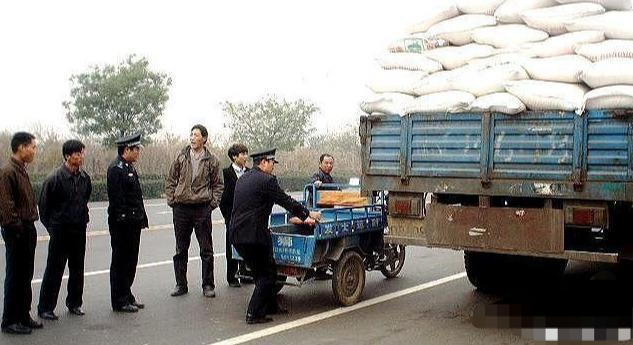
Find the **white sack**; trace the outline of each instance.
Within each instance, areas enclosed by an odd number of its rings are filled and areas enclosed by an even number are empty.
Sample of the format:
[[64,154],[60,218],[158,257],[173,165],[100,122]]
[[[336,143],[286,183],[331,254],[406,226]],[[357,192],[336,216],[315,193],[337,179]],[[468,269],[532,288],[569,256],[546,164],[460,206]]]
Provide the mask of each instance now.
[[504,84],[509,81],[516,80],[523,80],[529,78],[527,73],[521,66],[514,64],[507,64],[484,68],[479,70],[472,68],[464,73],[454,74],[449,82],[452,90],[466,91],[476,96],[480,96],[497,92],[501,92],[505,91]]
[[410,36],[392,42],[389,46],[389,51],[392,53],[422,53],[423,51],[449,46],[449,42],[445,40],[432,37],[427,38],[423,37]]
[[584,95],[588,89],[584,85],[530,80],[524,80],[520,81],[513,81],[506,83],[506,91],[519,98],[526,106],[529,110],[551,110],[574,111],[578,113],[582,113],[584,106]]
[[409,33],[415,33],[424,32],[428,30],[431,26],[435,24],[457,16],[460,14],[455,4],[449,3],[441,3],[437,7],[423,13],[422,12],[420,20],[409,28]]
[[593,88],[621,84],[633,85],[633,59],[614,58],[610,59],[605,59],[594,63],[583,71],[580,78],[588,85]]
[[496,10],[505,0],[461,0],[457,2],[457,8],[461,13],[470,14],[480,14],[493,15]]
[[360,108],[368,114],[376,113],[380,113],[388,115],[403,115],[403,110],[414,98],[413,96],[396,93],[385,93],[375,95],[366,101],[360,103]]
[[605,39],[604,34],[600,31],[579,31],[564,34],[557,36],[551,37],[541,42],[532,44],[529,49],[535,56],[544,58],[547,57],[559,56],[563,55],[574,54],[574,48],[579,45],[583,44],[600,42]]
[[524,22],[520,15],[528,10],[549,7],[559,5],[555,0],[505,0],[497,9],[494,15],[497,21],[501,23],[512,23],[523,24]]
[[615,85],[595,89],[588,92],[585,96],[585,105],[586,109],[616,109],[633,108],[633,86],[629,85]]
[[546,8],[535,9],[527,11],[520,16],[528,26],[548,32],[551,35],[556,35],[568,32],[567,31],[565,24],[578,18],[596,15],[604,13],[605,9],[598,4],[590,3],[574,3],[572,4],[562,5]]
[[523,66],[531,78],[537,80],[562,82],[573,83],[579,83],[581,73],[587,68],[591,66],[591,61],[581,56],[575,55],[565,55],[547,58],[530,59],[524,62]]
[[632,10],[632,0],[557,0],[558,3],[564,4],[582,2],[588,2],[600,4],[602,6],[607,10]]
[[387,70],[381,69],[376,71],[371,75],[367,84],[367,87],[376,93],[388,93],[393,92],[409,94],[414,94],[414,89],[425,76],[429,75],[425,72],[419,71],[397,70]]
[[446,91],[451,90],[451,81],[455,71],[458,71],[462,69],[457,69],[452,71],[440,71],[429,75],[421,80],[418,84],[414,89],[414,94],[419,95],[423,95]]
[[475,29],[472,34],[472,39],[477,43],[491,45],[497,48],[505,48],[515,46],[519,46],[526,43],[543,41],[549,37],[547,33],[543,31],[531,28],[525,25],[517,24],[509,24],[507,25],[500,25]]
[[489,57],[470,60],[467,65],[477,68],[489,67],[507,64],[514,64],[522,66],[524,62],[531,57],[520,53],[501,53]]
[[474,100],[470,105],[469,111],[478,112],[493,112],[507,114],[518,114],[526,110],[526,106],[515,96],[505,92],[501,92],[482,96]]
[[472,30],[481,27],[496,25],[496,21],[493,16],[477,14],[467,14],[446,20],[434,25],[428,29],[427,34],[429,35],[448,40],[452,45],[464,45],[472,42]]
[[417,53],[388,53],[376,58],[381,67],[385,69],[400,69],[416,71],[423,71],[428,73],[432,73],[441,70],[443,65],[422,55]]
[[615,58],[633,58],[633,41],[627,40],[607,40],[599,43],[578,45],[575,50],[576,54],[583,56],[594,62],[606,59]]
[[633,39],[633,11],[612,11],[599,15],[590,16],[566,22],[565,26],[568,31],[595,30],[604,32],[606,38],[617,39]]
[[405,107],[404,112],[406,114],[419,113],[435,113],[458,112],[466,111],[471,103],[475,98],[472,94],[461,91],[447,91],[421,96],[416,98]]
[[438,62],[446,69],[454,69],[464,65],[470,60],[478,58],[487,57],[494,54],[495,50],[492,46],[476,44],[470,44],[458,47],[445,47],[427,51],[423,53],[428,58]]

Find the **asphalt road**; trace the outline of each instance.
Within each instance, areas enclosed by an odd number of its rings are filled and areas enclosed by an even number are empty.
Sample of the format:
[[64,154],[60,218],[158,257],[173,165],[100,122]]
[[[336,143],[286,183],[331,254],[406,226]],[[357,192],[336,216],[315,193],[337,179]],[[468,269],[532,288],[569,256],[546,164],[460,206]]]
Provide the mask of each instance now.
[[[162,200],[148,200],[146,204],[151,226],[142,234],[139,265],[133,290],[136,296],[148,306],[136,314],[116,314],[110,309],[109,286],[110,243],[105,220],[105,204],[92,204],[90,232],[87,245],[84,303],[85,316],[77,317],[69,314],[64,307],[65,285],[64,281],[57,310],[60,321],[44,321],[45,327],[29,336],[0,335],[0,344],[212,344],[220,342],[227,344],[245,343],[260,344],[533,344],[533,340],[522,338],[520,331],[490,328],[478,328],[473,325],[473,314],[479,308],[509,301],[516,304],[534,304],[535,297],[529,294],[514,296],[489,295],[477,292],[465,277],[461,252],[408,246],[405,267],[397,279],[387,280],[378,272],[368,272],[363,301],[353,307],[339,308],[332,295],[331,281],[309,282],[301,287],[284,287],[281,299],[291,312],[287,315],[277,316],[273,323],[262,325],[246,325],[244,321],[246,305],[252,291],[252,285],[245,285],[241,288],[229,288],[225,280],[224,237],[225,229],[220,214],[213,213],[214,224],[215,274],[217,298],[211,299],[203,298],[200,287],[200,264],[197,243],[192,241],[189,269],[190,294],[176,298],[168,294],[175,284],[171,259],[175,248],[170,210]],[[552,287],[550,297],[583,306],[589,300],[596,300],[603,304],[621,300],[631,310],[624,295],[604,293],[605,289],[595,289],[595,283],[616,284],[618,277],[608,272],[615,272],[613,266],[571,263],[562,283]],[[47,238],[42,231],[37,248],[33,289],[33,311],[36,306],[47,253]],[[4,268],[4,255],[0,252],[0,265]]]

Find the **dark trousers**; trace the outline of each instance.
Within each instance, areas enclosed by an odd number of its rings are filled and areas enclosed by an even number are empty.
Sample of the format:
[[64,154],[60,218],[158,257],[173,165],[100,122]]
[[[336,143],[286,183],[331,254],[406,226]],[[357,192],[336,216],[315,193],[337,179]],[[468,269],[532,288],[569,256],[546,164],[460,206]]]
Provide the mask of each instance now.
[[248,305],[247,314],[253,317],[264,317],[269,310],[274,310],[277,306],[275,289],[274,289],[277,277],[277,273],[276,264],[274,260],[271,245],[266,246],[262,245],[243,245],[234,245],[237,251],[251,270],[255,285],[255,288]]
[[236,277],[239,267],[239,260],[233,259],[231,246],[229,238],[229,227],[231,219],[230,217],[225,219],[225,225],[226,229],[225,236],[225,254],[227,266],[227,281],[228,283],[239,281]]
[[110,274],[111,296],[112,307],[116,309],[127,304],[130,304],[136,301],[134,296],[131,291],[131,287],[134,282],[138,260],[141,230],[141,225],[115,224],[110,224],[110,229],[112,253],[112,259],[110,269]]
[[82,225],[73,225],[55,226],[49,230],[50,237],[46,267],[42,282],[38,307],[38,312],[40,313],[54,310],[57,304],[59,292],[66,263],[68,263],[69,277],[67,284],[67,291],[66,306],[70,308],[79,307],[83,304],[84,270],[84,264],[86,240],[86,224]]
[[33,223],[23,224],[23,230],[6,229],[2,229],[2,236],[5,242],[6,262],[6,272],[4,286],[4,306],[2,320],[2,327],[17,323],[23,323],[29,320],[32,295],[31,282],[34,271],[34,259],[37,236],[35,227]]
[[177,285],[182,286],[187,286],[187,273],[188,253],[190,245],[191,236],[194,231],[200,248],[200,252],[202,271],[202,286],[208,286],[215,288],[213,272],[214,268],[214,258],[212,236],[211,209],[208,204],[198,204],[196,205],[175,205],[173,208],[173,217],[175,233],[176,247],[176,253],[173,257],[175,276]]

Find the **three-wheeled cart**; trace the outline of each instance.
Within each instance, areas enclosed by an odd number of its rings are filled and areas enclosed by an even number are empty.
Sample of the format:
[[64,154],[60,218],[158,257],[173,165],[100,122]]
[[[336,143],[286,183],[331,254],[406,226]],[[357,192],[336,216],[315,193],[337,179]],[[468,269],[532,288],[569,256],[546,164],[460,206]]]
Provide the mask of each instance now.
[[[312,211],[321,211],[322,220],[314,226],[291,224],[292,216],[286,212],[272,213],[269,222],[271,231],[274,257],[278,267],[278,292],[284,284],[299,286],[314,277],[317,270],[332,270],[332,288],[335,298],[341,305],[348,306],[358,302],[362,294],[365,283],[365,271],[380,270],[386,278],[396,277],[403,267],[405,258],[405,247],[401,245],[384,244],[383,238],[386,227],[386,207],[382,193],[370,198],[361,198],[358,186],[331,184],[322,184],[319,189],[310,184],[304,188],[304,198]],[[295,281],[288,280],[293,277]]]

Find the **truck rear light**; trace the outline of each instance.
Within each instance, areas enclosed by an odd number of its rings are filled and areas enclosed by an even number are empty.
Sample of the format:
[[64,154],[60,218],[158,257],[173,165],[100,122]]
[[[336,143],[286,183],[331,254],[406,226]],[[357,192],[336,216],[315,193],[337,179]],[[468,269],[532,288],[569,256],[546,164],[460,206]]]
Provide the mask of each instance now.
[[565,221],[566,225],[582,226],[587,227],[602,228],[606,228],[608,224],[608,218],[607,209],[604,207],[571,206],[570,206],[565,208]]
[[398,196],[390,195],[388,202],[388,211],[390,215],[395,216],[417,217],[421,217],[422,213],[423,197],[419,196]]

